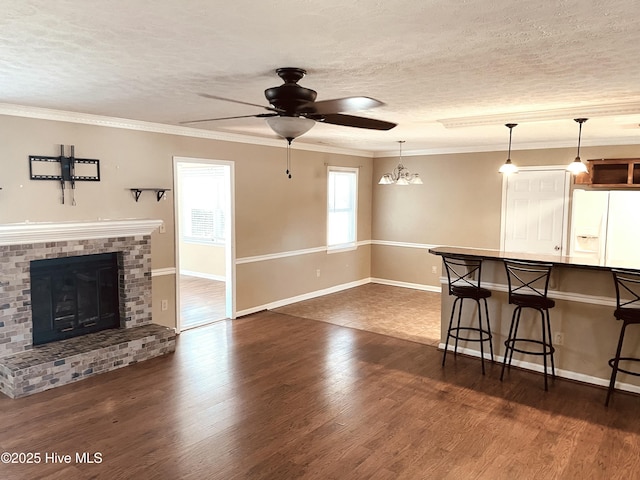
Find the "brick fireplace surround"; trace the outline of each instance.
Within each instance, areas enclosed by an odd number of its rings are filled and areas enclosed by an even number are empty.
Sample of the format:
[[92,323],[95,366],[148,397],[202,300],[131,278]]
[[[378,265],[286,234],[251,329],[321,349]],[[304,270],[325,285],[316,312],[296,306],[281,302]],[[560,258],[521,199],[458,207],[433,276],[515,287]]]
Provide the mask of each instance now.
[[[175,351],[175,330],[151,323],[151,252],[150,235],[162,222],[158,220],[121,220],[116,221],[54,223],[33,223],[0,225],[0,392],[12,398],[19,398]],[[118,252],[120,311],[120,328],[108,330],[37,346],[32,345],[31,297],[30,292],[30,262],[34,260],[112,252]]]

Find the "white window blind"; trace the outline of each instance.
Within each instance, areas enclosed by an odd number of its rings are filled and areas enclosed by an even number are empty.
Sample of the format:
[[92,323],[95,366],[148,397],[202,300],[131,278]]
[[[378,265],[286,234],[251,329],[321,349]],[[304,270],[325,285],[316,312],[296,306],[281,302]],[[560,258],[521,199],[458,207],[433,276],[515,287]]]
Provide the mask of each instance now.
[[181,180],[181,187],[183,192],[181,210],[182,231],[183,241],[187,242],[224,243],[226,239],[227,221],[225,214],[228,209],[228,176],[224,166],[206,166],[189,166],[182,168],[180,172]]
[[357,236],[356,232],[357,220],[357,186],[358,172],[357,168],[337,167],[328,167],[328,199],[327,222],[327,245],[329,249],[355,247]]

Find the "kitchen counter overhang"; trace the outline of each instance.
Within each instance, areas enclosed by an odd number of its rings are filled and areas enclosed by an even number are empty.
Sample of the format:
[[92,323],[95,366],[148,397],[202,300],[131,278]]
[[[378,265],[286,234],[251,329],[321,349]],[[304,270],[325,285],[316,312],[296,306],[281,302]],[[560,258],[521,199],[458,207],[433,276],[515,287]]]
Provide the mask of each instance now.
[[640,264],[634,264],[630,262],[620,261],[600,260],[590,256],[563,256],[501,251],[502,250],[479,249],[460,247],[453,247],[443,246],[429,249],[429,253],[440,256],[447,255],[458,255],[487,260],[501,261],[508,260],[521,260],[539,263],[550,263],[555,266],[564,267],[572,267],[597,270],[609,270],[613,268],[620,268],[640,271]]

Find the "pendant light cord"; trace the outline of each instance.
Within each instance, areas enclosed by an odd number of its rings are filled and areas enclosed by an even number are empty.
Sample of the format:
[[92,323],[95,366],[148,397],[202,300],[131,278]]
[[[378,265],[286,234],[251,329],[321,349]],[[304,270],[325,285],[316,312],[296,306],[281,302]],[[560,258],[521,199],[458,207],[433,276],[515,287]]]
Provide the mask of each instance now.
[[509,140],[508,154],[507,163],[511,162],[510,156],[512,143],[512,136],[513,128],[518,125],[514,123],[509,123],[504,125],[509,128],[510,133]]
[[579,121],[579,135],[577,151],[577,159],[580,159],[580,155],[581,137],[581,133],[582,125],[585,120],[579,119],[583,121]]

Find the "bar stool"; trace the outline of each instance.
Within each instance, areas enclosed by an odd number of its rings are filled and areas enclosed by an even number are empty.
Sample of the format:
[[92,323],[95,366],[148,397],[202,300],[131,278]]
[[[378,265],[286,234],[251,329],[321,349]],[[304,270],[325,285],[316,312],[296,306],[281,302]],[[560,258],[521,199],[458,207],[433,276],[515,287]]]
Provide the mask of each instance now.
[[[455,338],[454,355],[457,355],[458,341],[462,340],[480,343],[482,374],[485,374],[483,342],[489,342],[491,361],[494,361],[491,330],[489,320],[487,298],[491,296],[491,291],[480,287],[482,259],[451,255],[442,257],[447,273],[449,294],[456,297],[453,304],[444,350],[442,364],[444,368],[450,338]],[[476,301],[478,314],[478,327],[460,325],[461,321],[462,306],[465,299]],[[486,328],[483,327],[482,316],[481,299],[484,303]],[[458,311],[457,326],[452,326],[456,309],[458,305]]]
[[640,376],[640,370],[633,371],[621,368],[619,367],[620,361],[626,362],[640,362],[640,358],[628,357],[622,357],[621,354],[624,338],[627,326],[635,324],[640,324],[640,272],[621,269],[612,269],[616,291],[616,308],[614,315],[617,320],[622,320],[622,325],[615,357],[609,360],[608,363],[612,368],[612,373],[605,403],[605,406],[608,406],[610,398],[614,390],[617,373],[620,372],[636,376]]
[[[509,291],[509,304],[516,305],[512,317],[509,334],[505,343],[505,351],[500,379],[502,381],[507,364],[511,366],[514,352],[542,356],[544,360],[544,383],[545,391],[548,391],[547,370],[547,356],[551,359],[552,376],[555,377],[554,353],[555,349],[552,344],[552,336],[549,317],[549,310],[555,306],[555,301],[547,297],[548,286],[552,264],[538,263],[510,260],[505,260]],[[520,325],[521,311],[526,308],[537,310],[541,314],[542,339],[518,337],[518,330]],[[537,344],[540,348],[535,347]]]

